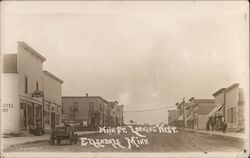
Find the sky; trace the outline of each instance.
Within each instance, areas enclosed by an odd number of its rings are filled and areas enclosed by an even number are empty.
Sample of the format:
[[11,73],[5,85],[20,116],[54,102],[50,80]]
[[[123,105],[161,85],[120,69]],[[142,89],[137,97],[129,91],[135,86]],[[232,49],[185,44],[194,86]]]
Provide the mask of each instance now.
[[167,109],[143,112],[126,112],[130,111],[163,108],[173,109],[176,102],[180,102],[184,98],[188,99],[192,97],[199,98],[213,98],[212,94],[223,87],[227,87],[236,82],[240,83],[241,87],[248,89],[249,48],[248,41],[249,37],[248,26],[249,22],[248,3],[243,1],[239,2],[229,1],[207,1],[203,2],[191,1],[155,1],[108,1],[34,1],[3,1],[1,5],[1,53],[17,53],[17,41],[24,41],[47,59],[43,67],[63,80],[62,91],[62,96],[81,96],[87,93],[91,96],[100,96],[109,101],[116,100],[125,107],[125,123],[133,120],[139,123],[150,123],[167,122]]

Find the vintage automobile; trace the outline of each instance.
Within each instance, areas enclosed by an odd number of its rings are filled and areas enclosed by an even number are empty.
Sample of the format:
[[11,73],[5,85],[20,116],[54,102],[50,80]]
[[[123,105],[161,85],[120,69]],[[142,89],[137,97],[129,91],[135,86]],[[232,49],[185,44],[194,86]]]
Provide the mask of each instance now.
[[51,133],[50,137],[50,141],[51,145],[54,145],[56,140],[57,145],[58,144],[60,144],[61,140],[69,140],[70,145],[78,143],[77,142],[77,134],[75,132],[75,127],[71,127],[70,125],[66,125],[61,127],[56,127]]

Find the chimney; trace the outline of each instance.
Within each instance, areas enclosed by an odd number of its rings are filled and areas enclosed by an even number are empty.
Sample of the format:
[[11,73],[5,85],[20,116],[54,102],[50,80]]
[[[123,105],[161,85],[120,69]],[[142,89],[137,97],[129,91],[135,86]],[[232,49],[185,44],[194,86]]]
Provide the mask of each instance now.
[[86,97],[88,97],[88,93],[86,93]]

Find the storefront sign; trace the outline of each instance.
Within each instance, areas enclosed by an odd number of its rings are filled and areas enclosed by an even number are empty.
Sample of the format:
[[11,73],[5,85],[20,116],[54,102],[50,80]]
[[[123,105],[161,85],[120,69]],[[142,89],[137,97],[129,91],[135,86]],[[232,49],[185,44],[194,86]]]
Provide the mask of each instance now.
[[2,104],[2,112],[8,112],[10,108],[11,109],[14,108],[14,104],[10,103],[5,103],[7,104]]

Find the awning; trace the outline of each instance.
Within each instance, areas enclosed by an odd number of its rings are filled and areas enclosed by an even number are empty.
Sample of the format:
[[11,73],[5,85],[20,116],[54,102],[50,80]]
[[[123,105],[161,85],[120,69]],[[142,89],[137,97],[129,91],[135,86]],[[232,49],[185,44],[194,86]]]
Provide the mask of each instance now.
[[208,114],[208,117],[214,116],[218,113],[221,113],[222,111],[222,105],[218,105],[220,106],[217,106],[211,110]]
[[191,113],[187,118],[186,121],[190,121],[188,120],[192,121],[193,119],[192,115],[193,116]]
[[183,115],[182,115],[176,120],[183,120]]

